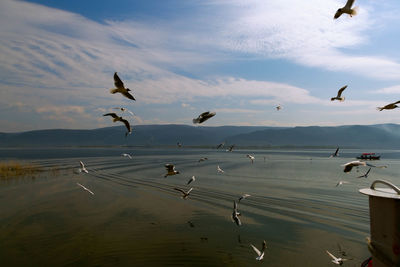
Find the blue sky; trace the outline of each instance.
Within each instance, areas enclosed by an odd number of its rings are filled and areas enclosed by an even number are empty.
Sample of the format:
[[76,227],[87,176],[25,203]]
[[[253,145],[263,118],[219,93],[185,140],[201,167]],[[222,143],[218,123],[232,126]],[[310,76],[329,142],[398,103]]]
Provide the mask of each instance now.
[[[399,1],[357,0],[358,16],[351,17],[344,15],[337,20],[333,20],[334,11],[345,4],[345,0],[307,1],[288,0],[272,1],[219,0],[111,1],[57,1],[51,0],[24,1],[2,0],[0,4],[0,89],[1,131],[6,132],[59,128],[88,129],[114,125],[109,119],[101,115],[118,106],[126,107],[136,114],[127,118],[134,124],[164,124],[168,123],[191,124],[192,119],[205,110],[215,111],[217,115],[204,124],[209,126],[226,125],[297,126],[400,123],[400,109],[378,112],[376,107],[400,100],[400,51],[397,46],[400,41],[400,5]],[[133,92],[136,102],[108,93],[113,86],[113,75],[115,71]],[[346,83],[345,102],[331,102],[330,98]],[[283,107],[279,112],[274,109],[279,104]]]

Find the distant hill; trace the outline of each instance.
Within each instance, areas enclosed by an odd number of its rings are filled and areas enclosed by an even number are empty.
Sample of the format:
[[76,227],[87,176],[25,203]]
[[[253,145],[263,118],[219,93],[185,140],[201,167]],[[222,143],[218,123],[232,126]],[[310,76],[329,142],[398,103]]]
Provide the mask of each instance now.
[[400,148],[400,125],[394,124],[382,124],[378,125],[360,125],[329,127],[310,126],[306,127],[273,127],[251,126],[227,126],[213,127],[181,125],[138,125],[133,127],[133,133],[125,139],[125,126],[110,127],[90,130],[69,130],[63,129],[30,131],[17,133],[0,133],[0,147],[43,146],[116,146],[121,145],[144,146],[175,146],[178,141],[185,146],[215,146],[224,141],[228,144],[235,144],[239,146],[268,147],[290,146],[299,147],[333,147],[376,148]]

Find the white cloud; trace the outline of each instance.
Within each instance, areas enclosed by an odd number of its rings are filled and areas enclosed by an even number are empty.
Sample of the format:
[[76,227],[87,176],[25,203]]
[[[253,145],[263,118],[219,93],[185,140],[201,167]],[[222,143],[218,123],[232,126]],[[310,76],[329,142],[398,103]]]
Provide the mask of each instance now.
[[400,85],[395,85],[393,86],[392,86],[384,88],[374,91],[370,92],[372,93],[381,94],[400,94]]

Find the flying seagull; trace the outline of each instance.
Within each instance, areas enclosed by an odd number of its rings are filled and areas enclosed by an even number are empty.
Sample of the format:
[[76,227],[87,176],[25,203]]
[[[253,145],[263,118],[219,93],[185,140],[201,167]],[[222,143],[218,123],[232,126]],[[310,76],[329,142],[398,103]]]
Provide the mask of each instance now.
[[182,193],[182,199],[186,199],[189,195],[190,193],[193,189],[194,188],[190,188],[186,193],[184,190],[177,188],[173,188],[176,190]]
[[233,145],[229,146],[229,147],[226,151],[228,152],[232,152],[235,145]]
[[117,72],[115,72],[114,75],[114,84],[116,88],[110,89],[110,93],[114,94],[116,93],[120,93],[124,96],[132,100],[135,100],[135,98],[128,92],[131,91],[129,88],[125,88],[124,84],[123,83],[117,74]]
[[341,181],[343,180],[339,181],[336,185],[336,187],[337,187],[344,184],[345,184],[350,182],[345,181]]
[[209,159],[206,157],[202,158],[201,158],[197,161],[199,162],[201,162],[207,160]]
[[177,142],[177,146],[180,147],[182,147],[182,144],[179,142]]
[[400,102],[400,101],[399,101],[392,103],[388,104],[383,107],[377,107],[378,110],[381,111],[385,109],[389,110],[392,109],[398,108],[399,107],[395,104],[399,104]]
[[335,157],[339,156],[339,152],[338,154],[339,150],[339,148],[338,146],[336,150],[332,155],[331,153],[330,157]]
[[127,128],[128,132],[126,132],[125,136],[127,136],[127,135],[132,133],[131,127],[129,122],[125,119],[124,119],[116,114],[117,113],[109,113],[102,115],[105,116],[111,116],[113,118],[113,122],[119,121],[125,124],[126,128]]
[[336,257],[327,250],[326,249],[327,254],[332,258],[332,261],[334,264],[341,265],[345,262],[343,261],[347,261],[349,259],[338,258]]
[[237,208],[237,204],[235,200],[234,203],[232,215],[232,220],[239,226],[241,226],[242,225],[240,220],[238,216],[242,215],[238,212]]
[[116,107],[112,109],[115,109],[119,110],[123,112],[127,112],[131,114],[133,117],[134,115],[135,114],[126,108],[122,107]]
[[238,200],[239,203],[242,199],[244,199],[248,197],[252,195],[249,194],[243,194]]
[[262,249],[260,252],[254,245],[250,244],[250,245],[256,253],[259,256],[255,258],[257,259],[255,260],[261,261],[264,257],[264,253],[266,252],[264,252],[266,248],[266,241],[264,240],[262,244]]
[[283,108],[281,107],[280,103],[277,107],[276,105],[276,110],[278,111]]
[[254,162],[255,157],[249,154],[247,154],[246,157],[248,157],[251,161],[252,165]]
[[363,175],[356,177],[359,178],[368,178],[368,175],[371,169],[370,167],[367,172]]
[[78,169],[78,172],[83,172],[88,173],[88,171],[85,167],[84,163],[81,161],[80,160],[80,164],[81,168]]
[[76,184],[81,187],[85,190],[89,192],[90,194],[94,195],[94,193],[89,189],[79,183]]
[[342,8],[339,8],[336,12],[334,16],[334,19],[336,19],[340,17],[343,13],[349,14],[350,16],[351,17],[357,13],[355,8],[351,8],[354,3],[355,0],[347,0],[347,1],[346,5]]
[[219,167],[221,166],[217,165],[217,171],[220,173],[224,173],[224,171]]
[[347,87],[347,85],[344,86],[338,90],[338,92],[336,97],[332,97],[331,100],[331,101],[338,100],[342,102],[345,100],[345,97],[341,97],[341,95],[343,92]]
[[208,112],[204,112],[197,117],[198,118],[193,119],[193,122],[194,124],[199,123],[199,124],[202,123],[207,120],[216,115],[216,113],[215,112],[211,112],[207,111]]
[[217,149],[222,148],[223,148],[223,147],[225,144],[225,142],[221,143],[217,146]]
[[172,164],[165,164],[165,168],[167,169],[167,174],[164,175],[164,179],[165,178],[168,176],[179,174],[179,173],[180,172],[175,170],[175,166]]
[[195,181],[195,176],[190,177],[192,178],[187,182],[187,185],[194,181]]
[[130,154],[124,153],[122,154],[121,155],[121,156],[126,157],[130,159],[132,159],[132,156]]
[[352,161],[342,165],[342,166],[346,167],[344,168],[344,172],[349,172],[351,171],[353,167],[358,166],[365,166],[381,168],[386,168],[388,167],[384,165],[382,166],[377,166],[367,163],[363,161]]

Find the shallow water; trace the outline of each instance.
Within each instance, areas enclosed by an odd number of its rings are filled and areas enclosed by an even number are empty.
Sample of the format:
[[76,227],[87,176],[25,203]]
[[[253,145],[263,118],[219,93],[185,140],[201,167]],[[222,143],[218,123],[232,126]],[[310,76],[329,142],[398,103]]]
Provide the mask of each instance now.
[[[375,179],[384,179],[399,185],[400,156],[398,151],[380,151],[383,159],[373,164],[388,165],[386,169],[373,168],[368,179],[356,179],[368,169],[363,167],[348,174],[343,173],[341,164],[354,160],[354,156],[366,151],[352,150],[342,152],[340,158],[328,158],[332,150],[237,150],[231,153],[222,150],[194,149],[77,148],[71,149],[50,149],[43,150],[6,149],[0,151],[0,158],[24,160],[35,163],[51,171],[42,173],[34,179],[28,177],[1,182],[0,187],[0,266],[85,266],[89,265],[108,266],[224,266],[251,266],[261,264],[271,266],[332,266],[325,249],[337,255],[339,243],[353,260],[345,262],[345,266],[357,266],[370,255],[364,240],[369,234],[369,221],[368,198],[359,193],[358,189],[368,187]],[[242,224],[239,228],[231,221],[233,202],[244,192],[252,195],[239,203]],[[249,244],[259,247],[264,239],[268,243],[264,261],[260,263],[255,260],[256,255]],[[174,163],[180,174],[163,178],[165,163]],[[174,187],[186,189],[194,188],[188,200],[183,200]],[[72,172],[79,167],[79,160],[84,161],[90,174],[76,174]],[[257,157],[253,165],[245,156],[250,153]],[[76,184],[81,183],[96,194],[91,195]],[[334,187],[340,179],[351,182],[339,187]],[[193,174],[197,180],[187,187],[186,183]],[[133,159],[120,157],[121,153],[132,153]],[[224,174],[216,173],[217,164],[224,170]],[[207,161],[197,162],[202,157],[208,157]]]

